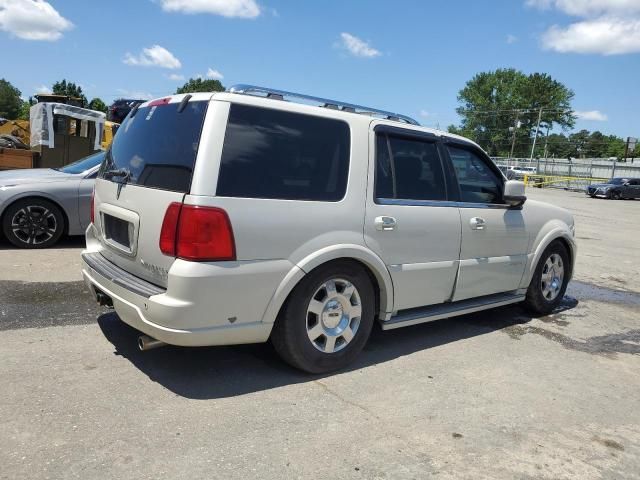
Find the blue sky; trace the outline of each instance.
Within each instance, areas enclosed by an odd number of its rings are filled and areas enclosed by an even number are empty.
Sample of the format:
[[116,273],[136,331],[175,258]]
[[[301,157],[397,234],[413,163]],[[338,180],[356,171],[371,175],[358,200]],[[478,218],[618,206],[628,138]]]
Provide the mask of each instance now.
[[453,0],[446,2],[412,0],[380,1],[189,0],[0,0],[0,37],[4,49],[16,62],[4,65],[0,74],[28,96],[62,78],[82,84],[88,98],[100,97],[108,103],[119,96],[160,96],[170,93],[187,78],[198,75],[221,76],[223,84],[250,83],[317,95],[396,111],[416,117],[423,125],[444,127],[459,120],[455,113],[457,93],[476,72],[512,66],[526,72],[547,72],[575,91],[574,109],[583,115],[575,127],[640,137],[640,0]]

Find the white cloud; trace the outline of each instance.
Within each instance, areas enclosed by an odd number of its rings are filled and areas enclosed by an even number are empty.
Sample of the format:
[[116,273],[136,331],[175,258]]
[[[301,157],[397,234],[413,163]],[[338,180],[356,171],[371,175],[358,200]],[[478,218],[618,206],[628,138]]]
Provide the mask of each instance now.
[[512,34],[508,34],[506,38],[506,43],[508,44],[512,44],[517,42],[518,41],[518,37]]
[[48,94],[52,93],[52,89],[47,86],[43,84],[44,85],[37,86],[35,89],[36,93],[39,94]]
[[598,110],[591,110],[589,111],[574,111],[574,115],[579,119],[589,121],[608,121],[608,116]]
[[640,0],[526,0],[526,5],[544,10],[553,8],[571,16],[583,18],[566,26],[556,25],[549,27],[541,36],[542,48],[563,53],[614,55],[640,52]]
[[261,8],[255,0],[160,0],[161,8],[168,12],[179,12],[189,14],[205,13],[210,14],[219,15],[230,18],[257,18],[261,13]]
[[143,91],[131,90],[119,88],[117,92],[125,98],[150,100],[155,96],[150,93]]
[[583,17],[589,17],[607,14],[626,15],[636,13],[640,13],[640,2],[637,0],[526,0],[526,5],[544,10],[546,10],[554,8],[572,16]]
[[341,46],[347,50],[353,55],[357,57],[372,58],[382,55],[380,51],[370,46],[369,43],[349,33],[344,32],[340,34],[341,42],[342,40]]
[[159,45],[153,45],[152,47],[143,49],[142,53],[137,56],[135,56],[128,52],[125,55],[123,62],[128,65],[137,66],[152,66],[170,69],[176,69],[181,68],[181,63],[170,51]]
[[0,0],[0,29],[22,39],[31,40],[56,41],[62,37],[64,31],[71,29],[74,25],[60,14],[52,5],[43,0]]
[[170,80],[175,81],[183,81],[185,80],[185,76],[181,74],[177,74],[173,73],[174,74],[170,74],[166,77]]
[[224,77],[220,71],[209,68],[208,69],[205,77],[209,79],[222,80]]
[[602,18],[577,22],[565,27],[554,25],[547,30],[542,36],[542,44],[545,49],[553,50],[563,53],[569,52],[587,54],[591,53],[607,55],[623,54],[640,52],[640,18],[627,20],[616,18]]

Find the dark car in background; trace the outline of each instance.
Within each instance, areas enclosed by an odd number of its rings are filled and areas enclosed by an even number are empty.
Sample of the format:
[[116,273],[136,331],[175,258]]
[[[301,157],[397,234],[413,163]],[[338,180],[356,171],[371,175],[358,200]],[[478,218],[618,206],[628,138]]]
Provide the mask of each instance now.
[[593,184],[586,187],[586,194],[593,198],[596,197],[602,197],[615,200],[622,199],[631,199],[640,198],[640,178],[633,178],[617,177],[610,179],[607,183],[597,184]]
[[144,103],[147,100],[139,99],[116,99],[113,103],[108,109],[107,118],[110,121],[118,123],[122,123],[125,117],[127,116],[131,109],[137,105]]

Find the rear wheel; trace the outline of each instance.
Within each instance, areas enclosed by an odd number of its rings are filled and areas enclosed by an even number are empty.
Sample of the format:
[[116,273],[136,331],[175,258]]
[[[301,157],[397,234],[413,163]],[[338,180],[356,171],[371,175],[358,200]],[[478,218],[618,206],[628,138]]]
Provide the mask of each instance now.
[[323,373],[340,369],[352,362],[366,344],[372,328],[374,317],[374,289],[367,273],[359,265],[349,262],[338,262],[317,268],[303,279],[293,291],[277,320],[272,333],[271,340],[276,350],[283,359],[292,366],[310,373]]
[[534,313],[544,315],[551,313],[558,305],[561,301],[565,293],[570,275],[571,267],[568,253],[565,247],[560,242],[556,241],[549,245],[541,257],[527,291],[526,298],[524,303],[525,307]]
[[3,216],[2,224],[4,235],[14,245],[20,248],[44,248],[49,247],[56,243],[64,232],[64,218],[59,208],[53,203],[43,199],[36,198],[19,200],[8,207]]

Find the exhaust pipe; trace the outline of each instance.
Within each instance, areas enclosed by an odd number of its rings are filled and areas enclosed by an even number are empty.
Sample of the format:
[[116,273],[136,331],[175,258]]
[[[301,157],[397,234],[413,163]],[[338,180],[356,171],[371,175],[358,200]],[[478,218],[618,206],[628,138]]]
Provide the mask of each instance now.
[[146,335],[140,335],[138,338],[138,346],[140,351],[146,351],[165,346],[167,345],[166,343]]

